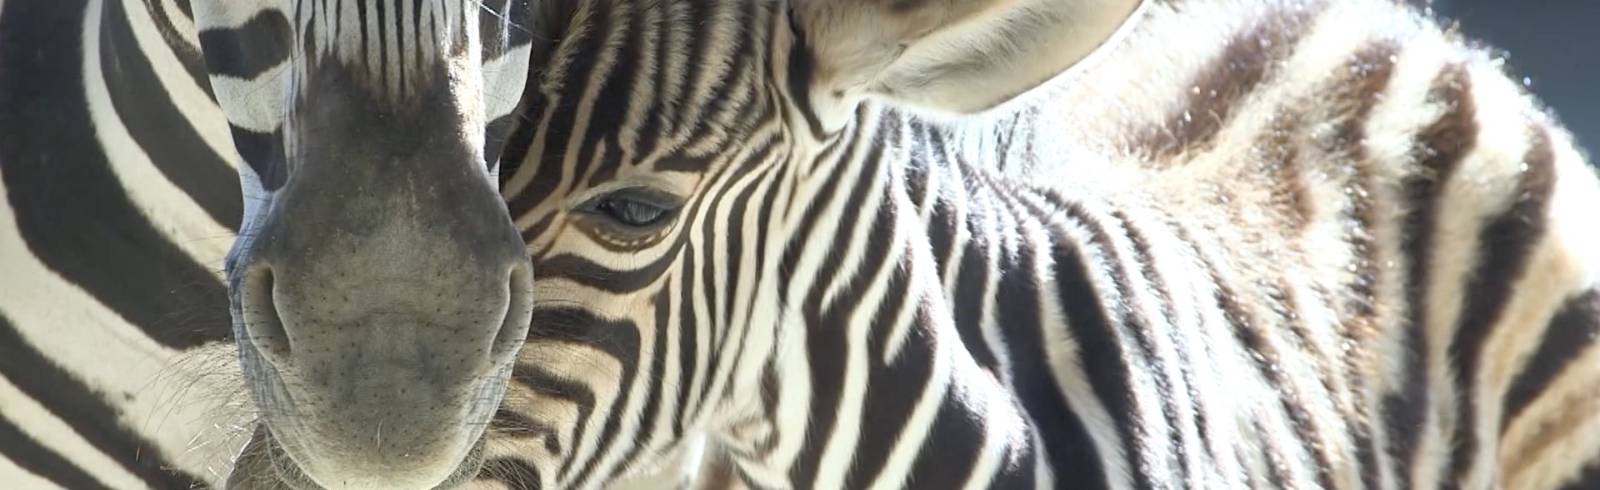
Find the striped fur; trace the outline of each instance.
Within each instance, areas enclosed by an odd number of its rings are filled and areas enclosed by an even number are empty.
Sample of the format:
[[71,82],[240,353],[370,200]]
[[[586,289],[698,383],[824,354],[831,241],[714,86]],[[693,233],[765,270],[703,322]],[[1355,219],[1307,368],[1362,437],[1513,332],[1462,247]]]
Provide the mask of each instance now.
[[[1600,203],[1595,176],[1566,133],[1481,50],[1403,6],[1383,1],[1327,2],[1164,1],[1144,4],[1132,27],[1067,73],[992,110],[966,116],[927,111],[916,86],[868,85],[859,108],[818,100],[837,92],[812,85],[838,79],[827,47],[876,32],[806,29],[856,15],[893,34],[896,22],[865,1],[823,20],[767,2],[572,2],[546,35],[559,41],[533,57],[536,75],[525,97],[529,120],[507,153],[525,163],[505,181],[511,207],[536,259],[538,312],[506,409],[538,429],[491,463],[553,488],[589,488],[691,435],[707,434],[709,451],[728,454],[741,484],[754,488],[1582,488],[1599,483],[1585,468],[1600,451],[1585,382],[1594,376],[1598,237],[1582,215]],[[666,225],[629,229],[588,204],[643,189],[668,195]],[[918,1],[883,8],[916,12]],[[1002,70],[983,82],[1010,84]]]
[[[228,318],[222,262],[251,203],[241,195],[241,183],[272,182],[271,148],[250,145],[277,140],[278,121],[269,117],[272,98],[257,97],[253,110],[222,110],[254,92],[272,94],[283,65],[271,48],[249,54],[201,53],[202,42],[213,45],[235,39],[256,49],[270,46],[273,13],[250,15],[238,27],[198,30],[193,9],[217,6],[188,0],[88,0],[0,4],[0,130],[0,418],[0,486],[7,488],[182,488],[222,486],[239,451],[252,434],[256,413],[244,393]],[[522,83],[499,66],[516,63],[514,49],[505,55],[487,54],[486,84]],[[488,100],[491,135],[508,127],[516,100]],[[231,1],[233,7],[260,7]]]
[[243,205],[227,123],[208,95],[204,66],[196,56],[195,35],[170,28],[190,24],[187,2],[88,1],[8,2],[0,12],[0,195],[0,317],[0,479],[9,488],[185,488],[219,480],[228,473],[232,454],[244,441],[238,426],[248,421],[231,346],[221,263],[239,225]]
[[[825,127],[809,92],[814,63],[783,6],[766,2],[576,0],[542,3],[527,20],[531,70],[521,126],[504,116],[489,124],[508,128],[506,194],[536,260],[541,311],[491,435],[483,487],[591,488],[681,450],[726,459],[719,482],[755,488],[955,487],[1586,488],[1600,482],[1593,385],[1600,325],[1600,235],[1586,225],[1600,192],[1569,136],[1480,50],[1388,1],[1318,3],[1173,0],[1148,4],[1128,31],[1069,73],[986,114],[958,118],[902,109],[892,98],[874,98]],[[0,107],[0,153],[6,219],[0,227],[0,367],[0,479],[31,486],[172,488],[221,479],[251,420],[216,407],[236,401],[219,265],[242,214],[234,176],[241,172],[271,189],[276,120],[214,102],[211,92],[249,93],[257,78],[207,76],[184,0],[59,2],[0,3]],[[669,227],[641,237],[618,231],[577,205],[625,186],[646,186],[684,199]],[[79,14],[104,11],[105,30]],[[399,94],[398,77],[376,76]]]

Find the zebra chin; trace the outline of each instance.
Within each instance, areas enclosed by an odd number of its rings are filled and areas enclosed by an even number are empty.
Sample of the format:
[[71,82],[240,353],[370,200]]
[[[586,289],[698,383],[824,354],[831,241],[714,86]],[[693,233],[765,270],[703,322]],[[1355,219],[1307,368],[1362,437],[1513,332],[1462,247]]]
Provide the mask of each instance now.
[[[263,489],[330,490],[366,488],[407,489],[442,489],[456,487],[473,479],[482,467],[486,428],[505,390],[504,376],[485,377],[469,392],[440,403],[457,406],[420,413],[413,410],[385,410],[384,406],[435,406],[376,394],[362,397],[365,402],[332,401],[286,384],[282,375],[269,363],[260,363],[251,371],[252,389],[267,402],[260,407],[262,416],[249,443],[238,457],[228,481],[228,489]],[[309,400],[315,403],[297,404],[292,400]]]
[[449,467],[445,477],[441,479],[434,475],[410,470],[409,474],[388,469],[370,475],[333,475],[340,484],[331,486],[320,483],[328,480],[312,477],[287,453],[265,425],[258,425],[254,435],[236,463],[236,469],[227,482],[228,488],[243,489],[289,488],[296,490],[319,490],[333,488],[433,488],[442,489],[456,487],[471,481],[483,467],[485,439],[480,436],[460,461]]
[[[299,375],[287,375],[249,346],[240,353],[262,416],[251,439],[236,461],[227,488],[295,488],[299,490],[338,490],[342,488],[449,488],[468,483],[483,465],[484,433],[506,390],[509,367],[461,388],[438,391],[410,386],[365,386],[361,389],[328,389],[298,381]],[[391,373],[406,373],[415,368],[391,365],[381,368]]]

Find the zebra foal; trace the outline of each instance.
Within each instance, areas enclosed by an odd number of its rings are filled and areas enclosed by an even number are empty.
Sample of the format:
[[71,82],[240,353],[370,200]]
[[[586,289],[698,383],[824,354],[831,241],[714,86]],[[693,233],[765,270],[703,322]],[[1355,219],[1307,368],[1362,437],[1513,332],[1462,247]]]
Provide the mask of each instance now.
[[[112,50],[117,60],[153,62],[150,74],[178,108],[115,106],[113,116],[175,113],[198,134],[140,133],[104,117],[61,126],[47,106],[17,102],[46,92],[74,113],[107,114],[103,98],[12,74],[45,66],[64,81],[110,76],[62,69],[14,43],[0,44],[0,94],[19,108],[0,127],[82,144],[83,169],[109,167],[133,202],[135,228],[153,223],[162,264],[208,264],[193,238],[213,228],[187,203],[146,199],[141,192],[173,181],[239,237],[228,264],[244,378],[264,416],[232,477],[234,487],[421,487],[462,484],[532,488],[598,488],[680,453],[709,455],[728,484],[756,488],[1586,488],[1598,484],[1593,394],[1599,241],[1584,219],[1600,192],[1569,136],[1482,52],[1408,8],[1389,1],[1098,0],[904,1],[580,0],[506,3],[470,16],[461,2],[164,1],[15,6],[0,9],[0,32],[42,41],[49,29],[13,29],[19,22],[131,4],[107,18],[162,12],[139,52]],[[148,326],[159,301],[109,287],[38,244],[48,233],[24,223],[60,213],[33,183],[69,181],[44,164],[67,151],[0,138],[0,171],[21,241],[0,236],[8,264],[40,264],[98,294],[60,302],[106,303],[136,325]],[[134,433],[113,409],[76,411],[18,366],[59,365],[68,381],[96,374],[36,316],[5,324],[35,356],[0,368],[35,413],[57,410],[79,435]],[[150,463],[115,451],[144,445],[61,443],[33,426],[21,430],[90,470],[87,477],[7,451],[25,474],[59,484],[128,473],[150,487],[172,486]],[[158,179],[130,180],[128,169],[189,159],[124,160],[130,143],[155,156],[165,141],[236,168],[245,198],[236,214],[199,191],[222,180],[166,169]],[[503,267],[524,272],[531,325],[522,344],[515,322],[445,320],[516,311],[517,272],[503,297],[487,285]],[[159,358],[224,336],[180,337],[146,327],[123,339],[168,339]],[[501,227],[481,188],[496,162],[512,227]],[[501,250],[507,229],[519,234],[532,268]],[[1,295],[0,319],[38,311]],[[90,400],[117,385],[110,375],[85,388]],[[85,41],[54,52],[71,61],[95,44]],[[160,428],[163,441],[196,428]]]
[[1600,485],[1596,347],[1600,243],[1586,214],[1600,207],[1596,178],[1565,132],[1483,52],[1398,1],[676,1],[587,0],[544,4],[523,104],[527,124],[512,133],[504,190],[534,259],[534,320],[504,408],[550,429],[498,453],[488,467],[523,473],[540,488],[590,488],[690,436],[703,436],[747,488],[1587,488]]

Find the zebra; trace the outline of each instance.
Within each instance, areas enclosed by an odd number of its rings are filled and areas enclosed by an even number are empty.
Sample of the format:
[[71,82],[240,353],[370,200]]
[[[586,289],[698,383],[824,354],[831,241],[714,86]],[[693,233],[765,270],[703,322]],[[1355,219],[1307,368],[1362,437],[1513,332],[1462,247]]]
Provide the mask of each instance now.
[[[282,125],[268,110],[282,90],[285,52],[270,43],[286,11],[264,9],[277,3],[88,0],[0,3],[0,185],[0,486],[11,488],[223,488],[260,415],[245,394],[230,317],[224,259],[244,223],[245,211],[269,198],[242,194],[242,190],[262,191],[284,164],[269,144]],[[505,2],[431,2],[432,7],[452,8],[459,21],[482,14],[483,69],[493,85],[520,88],[519,39]],[[487,134],[497,138],[508,125],[516,95],[485,88]],[[662,488],[647,477],[629,488]]]
[[580,0],[548,3],[538,20],[523,105],[527,123],[511,133],[503,191],[534,260],[534,320],[504,406],[541,429],[521,447],[492,454],[484,470],[525,474],[529,488],[593,488],[619,472],[696,437],[747,488],[1594,488],[1600,485],[1600,415],[1592,387],[1600,372],[1600,239],[1588,215],[1600,207],[1600,183],[1566,130],[1483,48],[1408,3],[1383,0],[672,1]]
[[[530,21],[529,82],[502,162],[527,162],[502,175],[516,227],[533,255],[533,324],[497,419],[523,430],[487,433],[484,474],[539,488],[590,488],[673,449],[699,444],[730,459],[738,480],[750,487],[1039,486],[1441,486],[1540,488],[1588,483],[1585,413],[1565,410],[1562,401],[1580,401],[1596,314],[1591,232],[1576,224],[1597,190],[1569,136],[1479,50],[1390,2],[1001,2],[891,3],[583,0],[543,3]],[[1441,236],[1469,242],[1455,250]]]
[[243,205],[235,156],[226,121],[211,99],[186,2],[89,1],[7,2],[0,6],[0,301],[0,480],[6,488],[194,488],[222,480],[245,437],[236,427],[247,423],[229,333],[226,289],[217,271],[238,227]]

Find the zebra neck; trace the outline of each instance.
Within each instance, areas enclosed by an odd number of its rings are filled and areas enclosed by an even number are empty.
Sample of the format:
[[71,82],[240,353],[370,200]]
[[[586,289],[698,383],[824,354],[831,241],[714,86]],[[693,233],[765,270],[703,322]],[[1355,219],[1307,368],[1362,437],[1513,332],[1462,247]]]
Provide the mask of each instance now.
[[956,158],[979,158],[974,152],[949,145],[935,128],[891,114],[862,127],[856,140],[839,143],[838,158],[816,174],[829,180],[815,187],[833,190],[819,195],[800,224],[776,273],[786,311],[752,404],[759,407],[745,417],[735,417],[723,436],[746,478],[756,488],[855,488],[912,481],[1010,478],[1018,486],[1038,484],[1037,431],[1006,383],[1009,378],[976,353],[989,351],[977,332],[981,310],[958,296],[950,246],[973,249],[968,264],[993,264],[1001,252],[988,236],[1000,229],[989,221],[973,220],[987,229],[964,227],[968,217],[1011,212],[987,195],[974,199],[974,170]]

